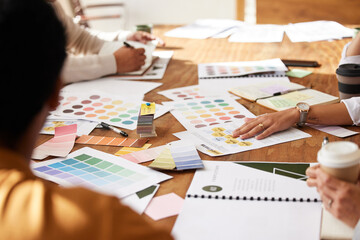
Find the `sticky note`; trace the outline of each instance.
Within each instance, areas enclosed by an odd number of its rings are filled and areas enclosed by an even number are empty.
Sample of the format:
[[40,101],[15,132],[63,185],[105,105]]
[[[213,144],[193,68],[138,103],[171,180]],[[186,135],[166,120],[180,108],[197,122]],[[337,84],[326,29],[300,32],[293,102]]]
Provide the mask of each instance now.
[[184,201],[184,199],[183,199],[174,193],[169,193],[171,194],[168,194],[153,198],[152,200],[149,204],[145,211],[145,215],[146,214],[154,220],[156,221],[165,218],[179,214],[182,208]]
[[142,104],[141,105],[141,110],[140,115],[146,115],[155,114],[155,103],[144,103]]
[[311,74],[313,72],[309,71],[300,69],[293,69],[287,72],[286,73],[287,76],[291,77],[302,78]]

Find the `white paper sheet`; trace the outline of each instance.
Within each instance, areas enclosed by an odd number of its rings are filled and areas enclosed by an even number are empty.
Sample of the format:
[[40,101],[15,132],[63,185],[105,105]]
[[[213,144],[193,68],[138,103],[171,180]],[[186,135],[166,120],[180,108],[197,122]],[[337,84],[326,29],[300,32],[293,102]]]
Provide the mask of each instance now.
[[177,28],[176,28],[165,33],[165,36],[170,37],[184,38],[197,39],[205,39],[214,36],[223,32],[233,27],[239,26],[243,24],[243,22],[227,19],[198,19],[194,23]]
[[286,28],[286,33],[292,42],[307,42],[318,41],[339,39],[347,37],[353,37],[353,30],[349,29],[338,23],[333,21],[314,21],[312,22],[305,22],[301,23],[289,24]]
[[195,138],[195,139],[187,137],[186,139],[194,141],[198,150],[210,156],[221,156],[265,147],[282,143],[296,140],[304,138],[311,137],[311,135],[294,128],[289,129],[281,132],[276,133],[266,138],[261,140],[257,140],[253,137],[245,140],[240,139],[240,137],[236,138],[232,138],[232,132],[239,127],[244,124],[243,120],[237,122],[220,124],[199,129],[189,131]]
[[258,42],[265,43],[278,42],[282,42],[284,33],[285,27],[280,25],[265,24],[263,25],[244,25],[236,29],[238,30],[232,34],[229,39],[229,42]]

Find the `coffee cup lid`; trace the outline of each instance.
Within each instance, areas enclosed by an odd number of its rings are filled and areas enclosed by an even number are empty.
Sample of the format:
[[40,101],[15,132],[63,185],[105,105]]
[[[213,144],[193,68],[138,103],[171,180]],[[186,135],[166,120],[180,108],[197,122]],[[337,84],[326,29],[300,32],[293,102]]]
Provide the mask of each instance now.
[[356,77],[360,76],[360,64],[341,64],[336,70],[336,74],[343,76],[352,77]]
[[318,153],[317,158],[318,162],[323,165],[328,167],[337,168],[342,168],[349,167],[354,165],[359,164],[360,158],[360,151],[357,144],[347,141],[338,141],[336,142],[331,142],[323,146]]

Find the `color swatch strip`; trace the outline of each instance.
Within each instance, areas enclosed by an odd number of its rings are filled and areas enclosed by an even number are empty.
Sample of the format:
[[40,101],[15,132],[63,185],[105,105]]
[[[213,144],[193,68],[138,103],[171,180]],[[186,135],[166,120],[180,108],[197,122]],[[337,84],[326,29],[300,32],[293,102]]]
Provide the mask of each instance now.
[[176,169],[179,170],[196,169],[200,168],[204,168],[203,162],[202,161],[194,145],[186,145],[176,146],[172,145],[170,146],[171,154],[176,165]]
[[93,136],[87,135],[83,135],[75,141],[77,142],[75,143],[81,144],[98,145],[126,147],[135,147],[139,148],[144,146],[144,144],[149,140],[147,139],[141,139],[123,138],[111,137]]
[[[131,153],[125,155],[121,155],[121,158],[123,158],[129,161],[136,163],[140,163],[150,161],[155,159],[162,151],[166,146],[159,146],[157,147],[140,151]],[[117,154],[116,152],[115,155]]]

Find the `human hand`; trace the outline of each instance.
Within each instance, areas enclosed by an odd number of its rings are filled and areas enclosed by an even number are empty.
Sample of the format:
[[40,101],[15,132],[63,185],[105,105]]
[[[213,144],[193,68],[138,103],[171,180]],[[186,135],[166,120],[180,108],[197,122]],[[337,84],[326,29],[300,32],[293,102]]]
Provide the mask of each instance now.
[[321,170],[320,165],[316,165],[316,166],[308,168],[306,171],[306,175],[310,177],[306,180],[309,187],[316,187],[318,191],[323,202],[324,207],[333,215],[351,227],[355,227],[360,218],[360,187],[359,183],[355,184],[343,181],[331,176],[325,172]]
[[145,50],[142,48],[137,49],[129,47],[122,47],[112,54],[115,56],[117,69],[117,73],[122,73],[134,71],[139,70],[145,63],[146,56],[145,55]]
[[240,136],[241,139],[245,139],[250,138],[261,132],[263,132],[254,138],[258,140],[265,138],[274,133],[287,129],[293,125],[299,118],[299,111],[294,108],[282,111],[268,114],[261,115],[256,118],[245,118],[245,124],[244,124],[233,132],[233,137],[236,138]]
[[127,38],[127,40],[132,41],[137,41],[145,44],[149,41],[156,40],[158,40],[158,44],[163,47],[164,45],[165,47],[165,42],[161,39],[149,33],[141,31],[137,31],[137,32],[130,34]]

